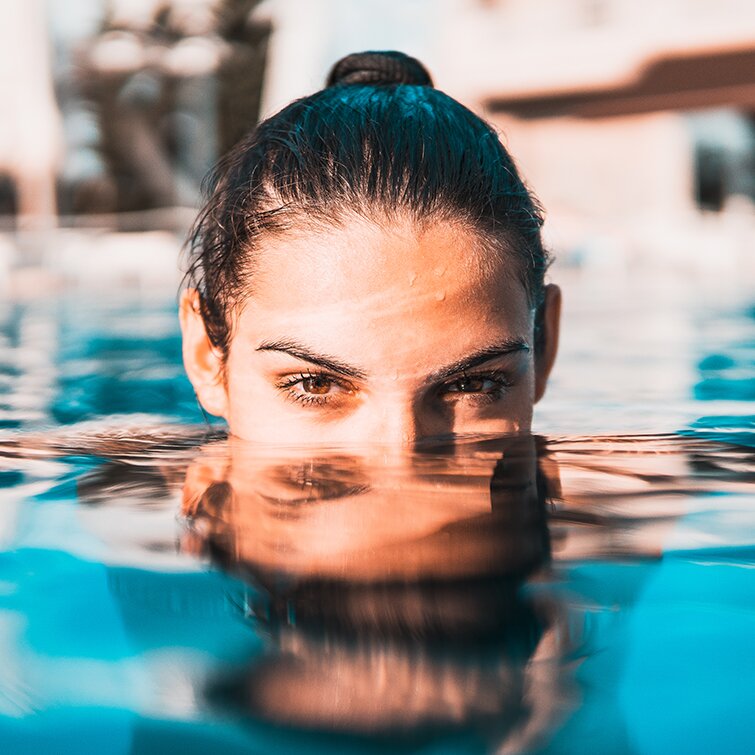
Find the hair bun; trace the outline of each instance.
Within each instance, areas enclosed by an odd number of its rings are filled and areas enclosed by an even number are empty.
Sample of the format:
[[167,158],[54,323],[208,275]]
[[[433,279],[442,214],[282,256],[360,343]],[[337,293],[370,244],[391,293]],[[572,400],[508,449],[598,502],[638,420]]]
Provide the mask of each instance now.
[[398,51],[368,51],[348,55],[337,62],[331,70],[327,80],[327,86],[350,84],[385,85],[402,84],[433,86],[432,80],[427,70],[418,60]]

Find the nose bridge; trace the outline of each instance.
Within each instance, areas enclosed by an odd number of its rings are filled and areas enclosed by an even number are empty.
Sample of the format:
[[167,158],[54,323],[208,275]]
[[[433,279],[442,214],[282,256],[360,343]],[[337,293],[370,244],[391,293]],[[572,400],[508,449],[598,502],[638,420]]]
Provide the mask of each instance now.
[[378,406],[373,406],[373,421],[371,425],[372,441],[393,446],[410,446],[429,433],[430,429],[427,425],[427,418],[423,416],[422,403],[409,391],[396,390],[385,394]]
[[375,439],[392,445],[401,446],[413,445],[421,435],[422,431],[417,408],[411,400],[406,399],[392,402],[382,407],[379,416],[379,426],[377,430]]

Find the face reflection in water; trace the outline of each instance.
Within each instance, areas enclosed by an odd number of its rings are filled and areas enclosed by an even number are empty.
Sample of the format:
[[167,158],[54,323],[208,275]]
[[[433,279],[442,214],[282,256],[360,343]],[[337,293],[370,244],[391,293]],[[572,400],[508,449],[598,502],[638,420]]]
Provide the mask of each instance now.
[[566,680],[562,671],[558,609],[552,601],[528,596],[522,585],[550,562],[550,547],[546,521],[547,493],[531,436],[517,436],[450,452],[438,449],[411,455],[408,463],[378,467],[365,457],[323,453],[286,461],[260,456],[259,449],[232,439],[227,455],[204,454],[188,471],[184,493],[184,512],[188,525],[183,548],[194,553],[208,553],[223,566],[249,580],[246,614],[270,639],[267,653],[241,676],[211,684],[206,696],[224,707],[240,707],[244,715],[292,727],[340,734],[419,738],[474,729],[498,745],[518,747],[536,742],[553,724],[565,699]]
[[343,219],[335,227],[285,233],[264,239],[252,262],[248,294],[236,308],[228,353],[222,356],[208,341],[194,291],[184,293],[181,311],[185,365],[200,402],[208,412],[224,417],[235,437],[268,443],[413,444],[416,440],[453,434],[525,432],[530,428],[533,405],[542,396],[557,348],[560,295],[556,286],[547,286],[543,315],[543,349],[535,350],[534,315],[512,253],[495,248],[459,224],[440,222],[420,228],[412,221],[393,218],[379,223],[351,217]]
[[[208,698],[257,718],[293,728],[352,734],[418,736],[474,728],[496,745],[526,746],[550,727],[563,694],[557,610],[550,602],[526,597],[521,585],[550,560],[545,503],[530,426],[534,404],[543,394],[557,349],[560,300],[557,287],[548,286],[542,316],[541,348],[536,348],[535,315],[511,252],[493,248],[460,224],[443,222],[421,225],[398,218],[376,222],[350,217],[330,226],[264,238],[252,262],[248,294],[235,307],[229,350],[223,355],[211,345],[198,310],[196,292],[186,291],[181,308],[185,366],[204,409],[227,420],[231,433],[227,454],[204,454],[188,470],[184,494],[185,550],[205,554],[249,580],[246,613],[270,639],[267,654],[238,678],[220,680],[206,691]],[[422,442],[474,434],[505,434],[497,445],[444,449]],[[279,444],[311,449],[280,461],[269,449]]]

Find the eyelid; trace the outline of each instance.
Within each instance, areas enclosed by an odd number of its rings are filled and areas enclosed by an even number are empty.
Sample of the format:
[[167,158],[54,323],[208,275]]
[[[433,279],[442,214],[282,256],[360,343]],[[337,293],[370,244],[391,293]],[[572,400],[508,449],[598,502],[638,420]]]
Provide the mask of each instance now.
[[474,378],[479,379],[487,379],[508,384],[512,381],[509,371],[498,369],[489,369],[484,371],[477,371],[461,372],[453,377],[443,381],[440,385],[442,386],[454,384],[461,380]]
[[478,363],[467,367],[459,366],[454,372],[449,372],[443,371],[429,375],[427,379],[427,383],[432,384],[438,384],[457,380],[465,375],[470,376],[473,374],[482,374],[474,371],[486,371],[487,374],[501,369],[494,366],[501,363],[515,365],[522,363],[522,359],[531,353],[530,348],[525,344],[522,348],[514,349],[501,353],[491,355]]
[[[353,395],[357,389],[348,381],[343,378],[335,376],[328,372],[317,370],[309,370],[284,376],[275,383],[275,387],[286,399],[304,407],[317,408],[332,404],[336,409],[341,403],[345,394]],[[308,393],[296,390],[296,386],[306,379],[324,378],[338,388],[336,392],[322,394]]]
[[[486,372],[471,372],[460,374],[455,378],[441,383],[438,389],[438,394],[441,400],[454,402],[463,401],[468,402],[487,403],[503,397],[514,384],[514,382],[509,372],[490,370]],[[487,390],[466,392],[452,389],[451,386],[463,379],[474,379],[489,380],[495,384]]]
[[290,373],[282,377],[276,384],[277,387],[282,388],[290,387],[306,379],[319,378],[324,378],[341,387],[351,390],[355,390],[353,383],[343,377],[319,370],[309,370],[301,372]]
[[[340,376],[321,370],[314,369],[295,373],[289,373],[276,382],[276,388],[287,388],[309,378],[324,378],[349,391],[357,390],[352,382]],[[445,386],[454,384],[460,380],[473,378],[493,380],[509,386],[511,377],[508,371],[497,369],[478,370],[473,370],[461,372],[454,376],[443,381],[438,384],[441,388]]]

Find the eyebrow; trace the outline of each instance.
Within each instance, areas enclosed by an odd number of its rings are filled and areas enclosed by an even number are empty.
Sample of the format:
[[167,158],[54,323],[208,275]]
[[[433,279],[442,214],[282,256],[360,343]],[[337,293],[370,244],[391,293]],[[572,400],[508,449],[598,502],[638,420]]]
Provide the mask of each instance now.
[[280,340],[278,341],[264,342],[257,347],[256,351],[270,351],[286,353],[298,359],[324,368],[341,375],[354,379],[363,380],[367,378],[367,373],[360,369],[349,365],[331,356],[316,353],[299,343],[289,340]]
[[515,338],[476,351],[465,357],[433,372],[427,378],[427,382],[441,382],[457,374],[462,373],[491,361],[514,353],[531,351],[529,346],[523,339]]
[[[443,381],[457,374],[462,373],[486,363],[510,354],[524,351],[529,353],[530,347],[523,339],[514,338],[476,351],[465,357],[435,371],[427,377],[426,382],[430,383]],[[298,359],[324,368],[336,373],[353,379],[362,380],[367,379],[367,373],[363,370],[345,363],[333,357],[314,352],[302,344],[292,340],[265,341],[257,347],[256,351],[271,351],[285,353]]]

